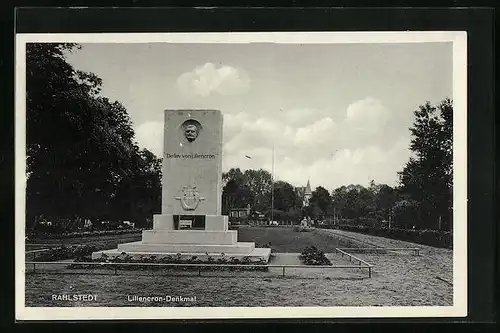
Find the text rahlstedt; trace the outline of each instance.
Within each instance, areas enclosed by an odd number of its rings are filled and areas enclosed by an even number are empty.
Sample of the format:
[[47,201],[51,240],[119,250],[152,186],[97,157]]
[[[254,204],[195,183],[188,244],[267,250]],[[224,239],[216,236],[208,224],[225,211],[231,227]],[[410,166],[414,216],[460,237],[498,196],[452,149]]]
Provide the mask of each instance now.
[[87,294],[54,294],[56,295],[52,295],[51,299],[53,300],[60,301],[96,301],[97,299],[97,295]]

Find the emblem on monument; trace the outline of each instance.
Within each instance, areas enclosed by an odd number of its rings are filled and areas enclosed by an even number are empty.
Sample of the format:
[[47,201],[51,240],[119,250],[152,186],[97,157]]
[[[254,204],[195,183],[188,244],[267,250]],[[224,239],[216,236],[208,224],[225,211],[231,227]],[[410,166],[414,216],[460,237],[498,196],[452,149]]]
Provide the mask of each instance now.
[[200,202],[200,201],[205,200],[205,198],[200,196],[200,195],[196,187],[197,186],[183,186],[182,189],[183,195],[179,197],[175,197],[175,199],[180,200],[183,209],[186,210],[195,210]]

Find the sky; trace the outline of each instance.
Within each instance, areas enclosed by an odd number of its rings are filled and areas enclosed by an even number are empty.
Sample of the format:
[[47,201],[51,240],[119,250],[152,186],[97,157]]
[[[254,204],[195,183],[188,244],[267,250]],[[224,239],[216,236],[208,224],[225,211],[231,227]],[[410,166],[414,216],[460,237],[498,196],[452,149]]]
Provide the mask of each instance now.
[[75,68],[95,73],[103,80],[102,95],[120,102],[126,107],[131,118],[139,146],[150,150],[160,157],[163,153],[163,109],[220,109],[223,115],[223,172],[231,168],[272,170],[273,142],[274,146],[274,173],[276,179],[286,181],[295,186],[304,186],[309,179],[313,189],[321,185],[330,191],[342,185],[356,184],[367,185],[372,179],[377,183],[395,186],[398,180],[397,172],[401,171],[410,156],[409,145],[411,138],[409,129],[414,121],[413,111],[428,100],[435,105],[447,97],[452,98],[452,44],[444,42],[427,43],[355,44],[294,44],[250,43],[246,44],[100,43],[81,44],[82,48],[68,55],[67,59]]

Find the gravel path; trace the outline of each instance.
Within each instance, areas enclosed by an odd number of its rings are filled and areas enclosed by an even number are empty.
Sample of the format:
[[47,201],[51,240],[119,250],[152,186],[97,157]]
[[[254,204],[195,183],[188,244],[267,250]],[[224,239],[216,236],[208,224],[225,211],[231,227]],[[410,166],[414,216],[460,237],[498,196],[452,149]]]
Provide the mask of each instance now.
[[[375,236],[340,230],[322,229],[320,233],[331,233],[338,236],[345,236],[354,238],[367,243],[386,248],[420,248],[420,254],[412,264],[420,268],[420,271],[426,275],[437,277],[445,280],[451,283],[453,279],[453,249],[437,248],[425,245],[398,240]],[[400,256],[400,259],[409,258],[406,256]],[[380,263],[376,269],[377,270],[381,270]],[[407,264],[403,259],[402,264]]]

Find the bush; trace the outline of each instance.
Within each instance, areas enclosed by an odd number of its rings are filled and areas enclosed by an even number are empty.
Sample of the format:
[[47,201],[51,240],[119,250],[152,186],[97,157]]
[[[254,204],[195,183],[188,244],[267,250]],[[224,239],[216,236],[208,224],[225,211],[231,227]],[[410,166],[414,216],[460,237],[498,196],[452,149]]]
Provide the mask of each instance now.
[[329,259],[325,257],[324,252],[323,252],[319,250],[314,246],[309,246],[311,247],[306,247],[302,252],[300,256],[300,259],[307,265],[332,265],[332,264]]

